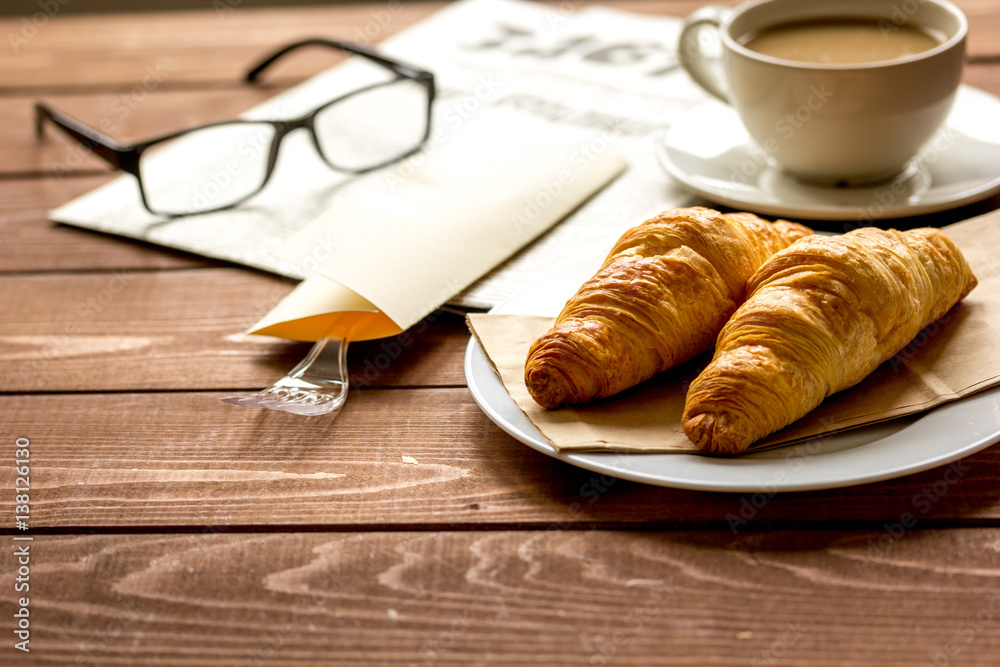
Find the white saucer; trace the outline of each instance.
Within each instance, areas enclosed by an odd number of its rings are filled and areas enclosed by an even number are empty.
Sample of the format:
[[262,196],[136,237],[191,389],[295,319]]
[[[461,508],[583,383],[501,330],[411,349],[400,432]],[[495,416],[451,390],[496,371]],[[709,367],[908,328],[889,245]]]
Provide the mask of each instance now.
[[706,199],[728,206],[768,215],[821,220],[875,220],[917,215],[958,207],[986,197],[1000,189],[1000,98],[963,84],[945,126],[914,161],[906,173],[892,182],[869,187],[834,188],[805,185],[787,177],[770,160],[765,152],[753,144],[733,108],[717,101],[706,102],[681,117],[667,132],[658,150],[661,163],[670,175]]

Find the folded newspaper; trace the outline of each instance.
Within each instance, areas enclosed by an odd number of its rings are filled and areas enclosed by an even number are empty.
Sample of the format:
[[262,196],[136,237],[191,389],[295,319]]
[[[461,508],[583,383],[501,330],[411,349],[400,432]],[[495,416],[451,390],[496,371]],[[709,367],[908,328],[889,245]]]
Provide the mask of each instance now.
[[[378,181],[381,188],[390,175],[415,170],[455,133],[491,115],[515,113],[580,134],[574,162],[603,165],[576,195],[581,205],[561,213],[561,223],[521,241],[538,239],[466,288],[467,282],[442,298],[452,305],[476,309],[492,307],[525,288],[540,275],[588,256],[601,255],[624,230],[664,209],[694,203],[694,198],[666,177],[656,158],[657,143],[665,129],[679,116],[706,99],[679,67],[674,47],[682,21],[676,17],[639,15],[600,7],[549,6],[516,0],[460,0],[378,45],[383,52],[435,72],[440,92],[434,113],[435,132],[423,152],[383,171],[356,178],[335,173],[320,163],[304,136],[288,137],[270,185],[250,203],[232,210],[168,220],[147,213],[138,202],[134,179],[125,175],[51,212],[51,219],[231,261],[293,278],[306,278],[312,274],[302,259],[274,254],[308,225],[343,200],[357,201]],[[338,90],[349,90],[364,78],[363,64],[352,58],[246,112],[244,118],[283,118],[306,112]],[[628,170],[611,182],[620,169],[607,159],[611,154],[624,157]]]

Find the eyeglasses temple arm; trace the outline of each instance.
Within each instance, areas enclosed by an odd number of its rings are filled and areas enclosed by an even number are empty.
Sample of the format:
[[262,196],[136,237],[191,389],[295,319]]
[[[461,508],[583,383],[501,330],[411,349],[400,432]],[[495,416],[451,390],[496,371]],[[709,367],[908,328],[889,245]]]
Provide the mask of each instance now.
[[120,146],[110,138],[69,116],[61,113],[41,103],[35,103],[35,126],[36,136],[41,139],[44,135],[44,123],[47,119],[76,141],[96,154],[115,168],[123,168],[123,155],[130,153],[130,149]]
[[433,75],[429,72],[383,56],[362,46],[321,38],[311,38],[294,43],[284,47],[263,60],[250,70],[245,77],[246,82],[255,82],[261,73],[273,63],[288,53],[309,46],[321,46],[338,49],[364,57],[392,71],[405,76],[417,79],[428,79],[433,80]]

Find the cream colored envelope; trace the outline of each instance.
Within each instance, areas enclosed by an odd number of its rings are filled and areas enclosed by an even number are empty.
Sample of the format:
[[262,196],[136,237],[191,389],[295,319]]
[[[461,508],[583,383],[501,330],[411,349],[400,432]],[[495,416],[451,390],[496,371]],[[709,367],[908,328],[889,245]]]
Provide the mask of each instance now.
[[624,169],[624,160],[610,152],[595,153],[589,146],[594,132],[556,125],[511,109],[489,108],[467,118],[445,116],[455,126],[439,129],[424,152],[388,171],[372,174],[347,188],[329,209],[273,253],[296,264],[313,274],[252,328],[249,333],[312,341],[326,334],[358,341],[395,334],[407,329],[573,211]]

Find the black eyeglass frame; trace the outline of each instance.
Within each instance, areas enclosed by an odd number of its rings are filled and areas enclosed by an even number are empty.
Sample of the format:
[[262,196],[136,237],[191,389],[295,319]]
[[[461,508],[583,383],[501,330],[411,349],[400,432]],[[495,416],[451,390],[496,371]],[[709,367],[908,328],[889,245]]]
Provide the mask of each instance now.
[[[262,191],[272,175],[281,142],[289,133],[303,127],[308,129],[316,150],[325,163],[336,171],[353,174],[363,174],[400,161],[418,152],[431,134],[431,113],[436,94],[435,78],[432,73],[385,56],[359,45],[321,38],[310,38],[286,46],[264,59],[248,71],[244,78],[247,83],[254,83],[269,66],[288,53],[309,46],[331,47],[365,58],[395,74],[395,78],[351,91],[321,105],[312,111],[298,118],[283,120],[246,120],[238,119],[208,123],[130,145],[124,145],[93,128],[41,102],[35,103],[35,132],[39,138],[44,137],[44,123],[47,119],[76,141],[116,168],[134,176],[138,182],[141,201],[146,210],[155,215],[174,217],[214,212],[234,208]],[[172,212],[155,210],[149,203],[140,170],[140,159],[144,152],[156,145],[196,131],[233,124],[268,124],[274,128],[265,175],[259,187],[238,200],[222,206],[193,212]],[[427,92],[427,103],[424,132],[419,142],[410,150],[383,162],[359,169],[337,166],[324,152],[316,134],[314,122],[317,115],[327,108],[345,99],[366,91],[396,83],[401,80],[412,80],[424,87]]]

